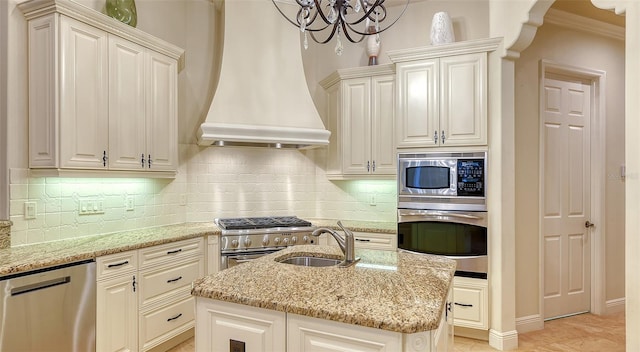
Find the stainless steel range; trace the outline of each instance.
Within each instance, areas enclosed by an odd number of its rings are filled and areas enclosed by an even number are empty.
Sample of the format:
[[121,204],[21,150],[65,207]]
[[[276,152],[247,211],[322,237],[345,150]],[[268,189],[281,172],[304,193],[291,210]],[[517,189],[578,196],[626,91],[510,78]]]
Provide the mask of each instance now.
[[284,217],[257,217],[235,218],[219,218],[214,221],[222,230],[220,245],[221,255],[221,270],[229,268],[241,263],[249,261],[293,245],[310,244],[317,244],[317,238],[310,236],[315,229],[310,222],[298,218],[294,216],[286,216]]

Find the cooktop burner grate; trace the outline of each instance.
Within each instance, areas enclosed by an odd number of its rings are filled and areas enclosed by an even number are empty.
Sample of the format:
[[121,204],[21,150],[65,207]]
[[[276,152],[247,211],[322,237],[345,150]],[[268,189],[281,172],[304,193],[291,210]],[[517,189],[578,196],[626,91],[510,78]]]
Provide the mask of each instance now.
[[225,218],[217,219],[217,224],[225,230],[255,229],[259,229],[281,227],[307,227],[312,226],[310,222],[300,219],[295,216],[285,216],[283,217],[257,217],[235,218]]

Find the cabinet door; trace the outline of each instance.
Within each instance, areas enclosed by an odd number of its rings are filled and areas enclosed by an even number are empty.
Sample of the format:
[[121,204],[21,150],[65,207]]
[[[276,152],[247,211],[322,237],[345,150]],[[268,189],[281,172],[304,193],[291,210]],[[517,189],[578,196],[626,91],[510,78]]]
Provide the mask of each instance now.
[[455,276],[453,284],[454,285],[453,292],[454,302],[453,307],[454,325],[462,327],[485,330],[488,329],[488,285],[487,280],[461,277]]
[[147,55],[146,65],[147,69],[146,74],[146,126],[147,130],[146,137],[147,167],[151,170],[164,171],[177,169],[177,127],[178,108],[177,103],[177,61],[161,54],[149,51]]
[[433,138],[439,129],[438,89],[439,59],[431,60],[422,60],[398,64],[396,69],[397,89],[397,109],[398,113],[397,136],[397,144],[398,148],[411,147],[429,147],[438,146],[439,138]]
[[[354,236],[354,240],[356,248],[361,248],[382,250],[386,250],[395,251],[397,248],[397,234],[377,233],[353,232]],[[333,244],[337,244],[334,240]]]
[[440,59],[440,78],[441,82],[440,101],[440,132],[442,145],[483,145],[487,143],[486,132],[486,53],[473,54],[444,57]]
[[366,174],[370,173],[371,167],[371,125],[370,121],[371,85],[371,81],[369,77],[346,80],[342,82],[342,121],[343,169],[343,173],[351,175]]
[[138,343],[138,330],[137,323],[138,313],[136,295],[134,291],[134,273],[130,275],[123,276],[108,280],[98,281],[96,302],[97,306],[96,325],[96,350],[108,352],[113,351],[137,351]]
[[144,67],[145,51],[143,47],[115,36],[109,36],[109,169],[139,170],[147,166],[146,159],[146,145],[144,79]]
[[[287,318],[287,351],[311,351],[315,352],[326,351],[367,351],[371,352],[394,351],[402,351],[402,345],[403,337],[401,333],[365,327],[288,313]],[[420,343],[430,343],[422,339]]]
[[395,77],[391,75],[387,76],[376,76],[371,79],[372,93],[371,127],[372,133],[371,145],[372,151],[372,173],[380,175],[396,175],[396,159],[395,138],[394,134],[395,128],[395,114],[394,97]]
[[[64,168],[104,169],[103,155],[108,149],[108,69],[107,62],[108,38],[106,33],[93,27],[60,15],[61,36],[60,99],[60,166]],[[53,126],[40,126],[37,128],[52,128]],[[31,57],[36,56],[32,52]]]

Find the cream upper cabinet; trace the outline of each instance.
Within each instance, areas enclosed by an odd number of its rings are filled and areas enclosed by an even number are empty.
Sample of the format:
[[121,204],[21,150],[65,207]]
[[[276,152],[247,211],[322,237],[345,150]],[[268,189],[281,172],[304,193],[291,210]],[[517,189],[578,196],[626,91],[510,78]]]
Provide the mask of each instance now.
[[397,105],[397,113],[396,144],[398,148],[412,148],[462,146],[482,146],[487,144],[487,52],[496,49],[499,41],[495,39],[480,40],[389,52],[390,59],[396,63]]
[[183,50],[73,1],[49,0],[33,0],[18,4],[28,22],[29,50],[29,163],[33,173],[45,175],[90,175],[97,170],[110,171],[99,175],[107,176],[111,173],[136,175],[141,171],[146,171],[145,177],[173,177],[177,168],[177,74],[182,65]]
[[395,77],[392,65],[338,70],[319,83],[325,88],[326,93],[328,129],[332,131],[327,164],[327,176],[331,179],[384,178],[394,178],[396,173],[394,134],[394,113]]

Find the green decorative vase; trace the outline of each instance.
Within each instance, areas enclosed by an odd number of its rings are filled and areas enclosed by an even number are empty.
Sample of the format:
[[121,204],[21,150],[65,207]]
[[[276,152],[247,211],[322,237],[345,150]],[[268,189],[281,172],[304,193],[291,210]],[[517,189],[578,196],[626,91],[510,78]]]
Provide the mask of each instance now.
[[106,11],[107,15],[120,21],[133,27],[136,27],[137,23],[137,15],[135,3],[135,0],[106,0]]

